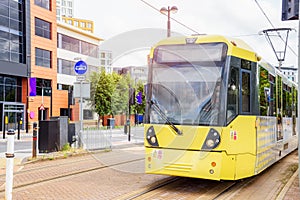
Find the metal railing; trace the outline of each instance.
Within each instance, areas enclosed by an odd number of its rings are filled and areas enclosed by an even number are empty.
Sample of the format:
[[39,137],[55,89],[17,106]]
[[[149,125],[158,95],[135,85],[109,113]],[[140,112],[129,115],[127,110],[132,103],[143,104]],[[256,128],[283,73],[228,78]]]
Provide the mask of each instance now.
[[110,130],[101,130],[100,128],[96,128],[92,127],[93,128],[84,128],[84,129],[81,135],[81,141],[84,149],[90,150],[105,149],[111,149],[112,145],[112,131]]

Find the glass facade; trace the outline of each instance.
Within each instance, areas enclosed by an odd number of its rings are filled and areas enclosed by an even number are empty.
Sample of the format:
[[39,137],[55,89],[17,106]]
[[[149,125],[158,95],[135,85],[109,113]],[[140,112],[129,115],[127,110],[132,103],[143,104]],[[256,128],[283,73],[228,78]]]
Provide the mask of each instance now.
[[25,31],[25,27],[23,23],[25,21],[24,0],[0,0],[0,56],[0,60],[8,61],[12,62],[21,63],[25,63],[25,44],[23,35]]
[[21,102],[21,91],[22,87],[21,82],[21,78],[12,77],[6,76],[0,76],[0,101],[11,102]]
[[58,48],[60,48],[77,53],[78,53],[92,57],[97,58],[99,58],[99,50],[98,46],[90,43],[84,42],[86,41],[79,40],[75,38],[62,34],[58,34]]

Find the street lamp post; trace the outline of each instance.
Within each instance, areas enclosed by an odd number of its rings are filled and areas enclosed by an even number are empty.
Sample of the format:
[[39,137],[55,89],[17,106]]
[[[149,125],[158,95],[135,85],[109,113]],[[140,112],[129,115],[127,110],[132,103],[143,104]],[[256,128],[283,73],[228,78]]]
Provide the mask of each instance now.
[[176,6],[172,6],[171,9],[168,5],[168,8],[163,7],[163,8],[160,9],[160,12],[163,14],[167,15],[168,19],[167,24],[167,37],[170,37],[171,35],[170,20],[170,13],[173,12],[171,13],[175,13],[179,10],[178,9]]

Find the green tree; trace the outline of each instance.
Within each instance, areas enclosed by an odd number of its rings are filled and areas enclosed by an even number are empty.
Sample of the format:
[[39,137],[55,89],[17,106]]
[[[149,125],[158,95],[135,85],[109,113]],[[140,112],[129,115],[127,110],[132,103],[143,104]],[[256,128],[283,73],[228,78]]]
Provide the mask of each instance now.
[[103,119],[104,116],[112,114],[111,106],[112,96],[114,89],[114,84],[113,79],[111,75],[106,73],[104,69],[99,73],[93,72],[90,77],[91,85],[91,95],[90,104],[93,109],[98,115],[99,119]]
[[112,77],[114,84],[114,90],[112,96],[112,103],[111,107],[113,115],[121,114],[125,114],[127,112],[128,108],[128,90],[129,86],[127,80],[127,78],[118,74],[114,72],[112,73]]
[[135,96],[138,92],[142,92],[142,97],[143,101],[142,104],[136,104],[131,106],[131,114],[143,114],[145,107],[145,101],[144,86],[142,82],[138,81],[135,85],[129,74],[124,75],[120,75],[114,72],[111,74],[106,73],[104,69],[100,72],[93,72],[89,77],[91,84],[91,96],[89,104],[93,111],[98,114],[98,120],[102,119],[106,115],[113,115],[124,114],[128,115],[129,107],[129,87],[133,87],[136,91]]

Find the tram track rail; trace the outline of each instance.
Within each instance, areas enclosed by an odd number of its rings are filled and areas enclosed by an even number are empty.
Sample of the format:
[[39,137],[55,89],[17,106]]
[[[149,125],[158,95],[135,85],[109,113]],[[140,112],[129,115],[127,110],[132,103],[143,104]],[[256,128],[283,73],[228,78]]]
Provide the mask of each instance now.
[[283,179],[289,179],[292,174],[291,167],[294,167],[293,155],[297,152],[294,152],[286,157],[263,172],[255,176],[235,181],[217,181],[180,177],[175,177],[162,180],[163,181],[154,186],[150,186],[141,190],[125,195],[117,200],[138,200],[163,199],[167,200],[170,199],[174,200],[179,199],[212,200],[227,200],[249,198],[249,197],[258,199],[262,198],[269,199],[276,199],[285,185]]
[[[172,200],[176,199],[177,191],[178,193],[177,185],[183,185],[180,189],[182,191],[190,191],[186,195],[186,199],[205,200],[211,200],[215,199],[235,186],[239,182],[233,181],[229,181],[225,182],[221,181],[213,181],[209,180],[199,179],[199,181],[203,182],[204,187],[202,187],[202,190],[197,190],[191,191],[189,182],[195,180],[191,178],[175,177],[170,177],[155,185],[136,192],[129,195],[125,195],[117,200],[139,200],[156,199],[154,198],[161,199]],[[204,185],[207,180],[210,184]],[[177,198],[182,198],[181,196]],[[172,189],[169,188],[174,188]]]

